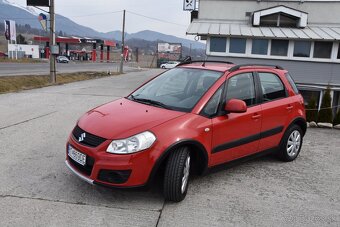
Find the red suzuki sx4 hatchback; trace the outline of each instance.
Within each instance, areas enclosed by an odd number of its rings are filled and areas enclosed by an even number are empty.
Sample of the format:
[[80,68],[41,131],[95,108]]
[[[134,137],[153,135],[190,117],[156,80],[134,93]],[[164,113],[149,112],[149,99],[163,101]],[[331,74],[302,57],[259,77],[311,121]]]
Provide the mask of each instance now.
[[88,183],[123,188],[146,186],[159,171],[163,170],[163,190],[165,199],[177,202],[183,200],[187,192],[191,172],[203,173],[209,168],[235,160],[270,152],[275,152],[282,161],[292,161],[299,155],[306,129],[304,102],[288,72],[279,66],[253,65],[237,65],[227,62],[199,62],[189,61],[179,64],[176,68],[166,71],[147,82],[126,97],[111,102],[91,110],[81,117],[69,137],[66,148],[66,165],[76,175]]

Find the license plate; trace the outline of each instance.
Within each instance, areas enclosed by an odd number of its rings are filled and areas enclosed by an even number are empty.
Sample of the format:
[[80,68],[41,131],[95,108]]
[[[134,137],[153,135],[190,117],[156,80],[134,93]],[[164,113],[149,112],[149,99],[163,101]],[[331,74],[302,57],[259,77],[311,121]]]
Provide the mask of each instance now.
[[68,147],[68,155],[71,159],[80,164],[84,166],[85,166],[86,162],[86,155],[80,152],[75,149],[70,145]]

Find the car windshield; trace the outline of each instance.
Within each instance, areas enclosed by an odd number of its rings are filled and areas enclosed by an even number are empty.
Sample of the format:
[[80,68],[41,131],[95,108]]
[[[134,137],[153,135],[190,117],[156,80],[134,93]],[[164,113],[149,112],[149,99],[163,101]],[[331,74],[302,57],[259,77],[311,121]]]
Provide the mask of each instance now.
[[164,73],[149,82],[137,90],[128,97],[127,98],[134,101],[156,106],[163,108],[186,112],[190,112],[197,103],[209,88],[215,83],[217,79],[221,77],[223,73],[209,70],[182,68],[175,68]]

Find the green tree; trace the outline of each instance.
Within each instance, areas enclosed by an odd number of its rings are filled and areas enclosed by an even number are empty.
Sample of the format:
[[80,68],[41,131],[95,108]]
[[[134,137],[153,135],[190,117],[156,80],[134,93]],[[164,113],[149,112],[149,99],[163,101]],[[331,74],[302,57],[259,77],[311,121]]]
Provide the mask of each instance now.
[[340,109],[339,109],[333,122],[334,125],[336,125],[340,124]]
[[20,44],[27,44],[25,37],[22,35],[21,34],[17,35],[17,36],[16,40],[17,38],[17,43]]
[[331,123],[333,123],[333,115],[331,107],[331,102],[330,89],[328,86],[322,100],[321,108],[318,115],[318,122]]
[[317,106],[316,99],[314,95],[313,95],[308,103],[308,105],[306,105],[306,117],[308,122],[315,121],[317,121],[317,113],[318,115]]

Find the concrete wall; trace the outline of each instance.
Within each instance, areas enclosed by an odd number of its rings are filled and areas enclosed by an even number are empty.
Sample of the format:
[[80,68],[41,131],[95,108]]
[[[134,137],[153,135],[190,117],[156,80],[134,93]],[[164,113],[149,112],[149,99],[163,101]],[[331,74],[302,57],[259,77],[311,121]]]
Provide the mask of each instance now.
[[340,11],[340,1],[301,1],[294,0],[296,1],[269,1],[247,0],[200,0],[199,9],[199,19],[225,20],[238,22],[242,22],[246,23],[250,21],[250,18],[246,16],[246,12],[252,12],[263,9],[279,5],[283,5],[299,10],[304,11],[308,13],[308,24],[327,24],[340,23],[340,17],[338,16]]

